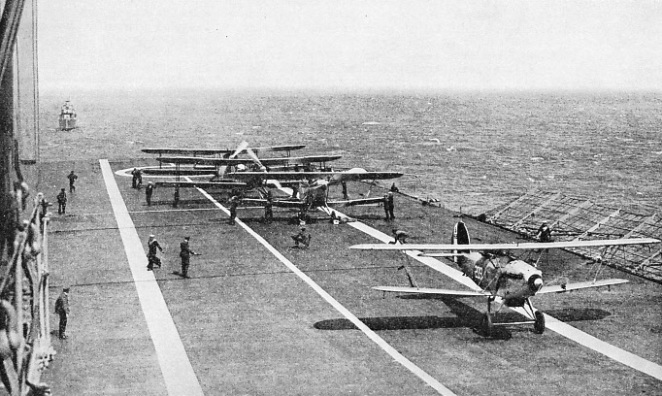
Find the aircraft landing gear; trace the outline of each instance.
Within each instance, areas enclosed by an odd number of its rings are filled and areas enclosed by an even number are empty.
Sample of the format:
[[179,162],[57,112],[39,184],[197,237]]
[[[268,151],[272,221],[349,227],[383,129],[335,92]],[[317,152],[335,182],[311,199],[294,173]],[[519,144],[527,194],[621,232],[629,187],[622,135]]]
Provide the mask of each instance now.
[[544,314],[540,311],[535,309],[531,303],[529,299],[526,299],[526,305],[524,306],[525,310],[528,306],[528,312],[534,319],[533,323],[534,327],[535,334],[542,334],[545,330],[545,319]]
[[483,332],[487,337],[491,337],[493,332],[494,323],[492,317],[492,304],[494,300],[494,297],[489,297],[487,300],[487,311],[484,315],[481,322],[481,328]]
[[[487,311],[483,316],[481,320],[481,329],[484,335],[491,338],[494,334],[494,326],[508,326],[528,324],[533,324],[534,330],[536,334],[542,334],[545,330],[545,316],[541,311],[535,310],[528,298],[521,302],[521,307],[524,309],[525,313],[529,320],[518,322],[496,322],[494,317],[501,309],[504,305],[498,306],[494,311],[492,305],[495,301],[495,297],[489,297],[487,301]],[[513,308],[520,307],[519,304],[515,306],[510,306]]]
[[493,329],[493,324],[491,314],[486,312],[483,316],[483,317],[481,321],[481,328],[483,332],[484,336],[491,337]]
[[534,329],[537,334],[542,334],[545,330],[545,318],[543,313],[539,311],[536,310],[534,314],[535,316]]

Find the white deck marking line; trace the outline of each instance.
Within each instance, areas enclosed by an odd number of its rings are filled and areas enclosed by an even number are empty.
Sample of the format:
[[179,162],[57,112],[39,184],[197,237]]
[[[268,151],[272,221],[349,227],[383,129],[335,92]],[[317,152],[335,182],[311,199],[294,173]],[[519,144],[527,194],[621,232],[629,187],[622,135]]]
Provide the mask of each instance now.
[[[239,219],[234,220],[277,258],[290,270],[321,296],[325,300],[367,336],[371,340],[375,343],[387,353],[395,360],[421,379],[440,394],[446,396],[454,396],[455,394],[450,390],[397,351],[353,314],[298,268],[268,242]],[[196,187],[202,194],[219,208],[229,215],[229,211],[204,190],[200,188]]]
[[100,159],[101,169],[118,226],[138,295],[156,353],[168,394],[172,396],[193,396],[204,395],[201,386],[194,372],[160,289],[152,272],[146,270],[147,261],[145,252],[139,237],[117,185],[108,160]]
[[[662,381],[662,366],[629,352],[607,343],[549,315],[545,314],[547,328],[577,343],[604,355],[614,360],[657,379]],[[431,257],[424,257],[418,256],[419,251],[404,251],[407,255],[474,290],[481,290],[478,286],[471,281],[459,271]],[[393,237],[387,235],[360,222],[351,222],[346,223],[357,229],[368,234],[385,243],[393,241]]]

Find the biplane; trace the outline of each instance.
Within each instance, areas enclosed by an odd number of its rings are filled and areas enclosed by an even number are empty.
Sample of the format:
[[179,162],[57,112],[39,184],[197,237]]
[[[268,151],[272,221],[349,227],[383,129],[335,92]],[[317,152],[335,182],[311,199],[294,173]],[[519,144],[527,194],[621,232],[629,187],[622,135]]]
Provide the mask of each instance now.
[[[175,176],[176,180],[156,182],[157,187],[175,187],[175,200],[177,200],[179,187],[219,188],[242,192],[257,191],[260,197],[255,198],[242,198],[241,203],[250,203],[267,206],[298,208],[304,212],[314,207],[328,208],[329,205],[360,205],[377,204],[383,202],[383,198],[346,199],[332,202],[328,202],[328,186],[342,184],[351,181],[369,180],[373,181],[401,177],[403,173],[389,172],[371,172],[358,168],[341,171],[335,171],[326,164],[341,158],[341,155],[312,155],[291,157],[259,158],[253,149],[249,148],[247,142],[242,142],[234,152],[225,158],[220,158],[189,156],[163,156],[164,148],[159,152],[160,156],[157,160],[161,163],[173,164],[175,168],[146,169],[144,173]],[[268,199],[267,188],[291,187],[293,194],[288,198]],[[191,181],[187,176],[205,176],[211,176],[209,180]],[[248,154],[249,158],[237,158],[242,153]],[[282,151],[281,147],[295,147],[293,146],[277,146]]]
[[[453,290],[419,287],[377,286],[372,289],[388,292],[454,297],[484,297],[488,307],[483,317],[481,327],[486,335],[490,336],[495,325],[533,324],[535,332],[542,334],[545,329],[545,316],[533,307],[530,298],[534,296],[549,293],[559,293],[582,289],[621,284],[629,281],[622,279],[609,279],[545,286],[543,281],[542,272],[537,266],[515,258],[505,252],[523,250],[529,251],[550,249],[586,247],[598,248],[612,246],[636,245],[660,243],[657,239],[643,238],[558,242],[477,244],[471,244],[469,233],[464,222],[460,221],[454,227],[451,244],[367,244],[350,246],[351,249],[420,251],[419,255],[431,257],[445,257],[453,260],[459,267],[463,274],[471,280],[472,290]],[[493,317],[506,307],[524,315],[528,320],[521,322],[497,323]]]
[[329,200],[329,187],[335,185],[357,181],[371,181],[397,178],[403,176],[403,173],[391,172],[369,172],[361,168],[354,168],[349,170],[336,172],[330,171],[308,172],[269,172],[265,173],[255,172],[238,172],[229,176],[238,180],[244,180],[253,185],[259,183],[261,178],[268,178],[275,181],[282,186],[287,185],[292,187],[292,197],[273,199],[262,193],[260,198],[243,198],[241,203],[249,203],[264,206],[268,205],[276,207],[296,208],[304,215],[312,209],[319,208],[329,215],[335,214],[330,207],[339,206],[358,206],[383,204],[384,197],[369,197],[370,190],[365,198],[358,198],[350,199],[345,190],[346,186],[343,187],[344,193],[344,199]]
[[[236,168],[240,168],[246,164],[254,164],[258,152],[267,151],[285,152],[287,157],[264,159],[270,164],[287,163],[288,159],[294,158],[289,156],[291,151],[302,149],[305,145],[289,145],[262,147],[253,149],[248,147],[248,142],[243,142],[235,149],[188,149],[166,148],[146,148],[141,151],[152,154],[158,154],[159,168],[145,168],[141,171],[148,175],[159,176],[173,176],[175,180],[155,182],[155,187],[175,187],[175,200],[178,201],[179,189],[183,187],[217,188],[224,189],[249,189],[257,187],[240,181],[236,181],[225,177],[227,172]],[[189,177],[210,177],[206,180],[190,180]],[[302,159],[301,163],[314,162],[314,158]],[[253,158],[236,158],[241,154],[248,154]],[[330,156],[319,157],[320,161],[325,161]],[[164,162],[170,165],[163,168]],[[182,156],[166,156],[169,154]]]

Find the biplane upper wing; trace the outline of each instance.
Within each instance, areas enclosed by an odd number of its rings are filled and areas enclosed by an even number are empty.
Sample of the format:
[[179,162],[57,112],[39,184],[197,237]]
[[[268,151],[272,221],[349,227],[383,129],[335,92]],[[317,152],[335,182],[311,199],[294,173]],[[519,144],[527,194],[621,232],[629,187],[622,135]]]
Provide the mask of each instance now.
[[306,147],[305,145],[281,145],[279,146],[273,146],[261,148],[254,149],[254,151],[266,150],[277,151],[292,151],[302,149]]
[[344,172],[234,172],[227,174],[228,177],[236,179],[253,179],[258,178],[278,180],[299,180],[304,181],[318,179],[339,177],[343,180],[349,181],[368,180],[380,180],[397,178],[403,176],[403,173],[391,172],[356,172],[346,171]]
[[[161,155],[165,154],[182,155],[219,155],[217,154],[229,155],[236,152],[236,149],[214,149],[192,148],[170,148],[166,147],[162,148],[159,147],[155,148],[144,148],[140,151],[150,154],[157,154]],[[305,147],[305,145],[282,145],[280,146],[273,146],[254,148],[252,150],[253,152],[268,151],[268,150],[275,151],[287,151],[287,152],[301,149]],[[248,151],[244,148],[238,152],[240,153]]]
[[462,250],[465,251],[487,251],[510,250],[531,250],[540,249],[563,248],[597,247],[610,246],[636,245],[660,243],[660,240],[652,238],[632,238],[628,239],[599,240],[554,242],[513,243],[481,244],[465,244],[461,245],[453,244],[403,244],[399,245],[385,244],[364,244],[351,246],[352,249],[373,250],[427,250],[450,251]]
[[388,292],[393,292],[413,294],[423,294],[458,297],[488,297],[492,295],[489,292],[479,291],[472,291],[454,290],[430,288],[405,287],[391,286],[377,286],[372,289]]
[[[242,164],[254,164],[256,161],[250,158],[220,158],[206,157],[184,156],[163,156],[156,159],[162,163],[207,165],[222,166],[234,166]],[[343,156],[337,155],[312,155],[310,156],[271,158],[259,158],[259,162],[265,166],[296,164],[322,163],[337,160]]]
[[621,279],[606,279],[602,280],[571,283],[558,285],[553,285],[545,286],[539,291],[535,294],[560,293],[575,290],[607,286],[620,284],[627,283],[629,280]]

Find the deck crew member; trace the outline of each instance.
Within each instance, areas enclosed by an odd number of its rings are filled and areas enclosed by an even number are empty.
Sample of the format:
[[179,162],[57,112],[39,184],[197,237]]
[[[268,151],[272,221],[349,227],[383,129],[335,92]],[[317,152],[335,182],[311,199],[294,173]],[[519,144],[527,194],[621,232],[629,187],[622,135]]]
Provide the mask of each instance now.
[[394,199],[393,192],[389,191],[384,197],[384,208],[386,217],[386,221],[395,219],[394,212],[393,214],[394,206]]
[[132,188],[137,188],[138,175],[138,171],[135,167],[131,173],[132,177]]
[[348,200],[349,198],[346,181],[342,180],[341,183],[342,189],[343,199]]
[[184,240],[180,245],[180,252],[182,277],[189,278],[188,273],[190,262],[190,256],[198,254],[190,249],[189,245],[190,237],[186,236]]
[[536,237],[538,239],[542,242],[551,242],[553,241],[551,237],[551,230],[547,224],[546,222],[543,222],[537,232]]
[[75,187],[74,182],[75,184],[75,180],[79,177],[76,175],[75,174],[73,170],[72,170],[70,174],[66,177],[69,179],[69,185],[70,193],[74,192],[76,188]]
[[57,299],[55,305],[55,311],[59,316],[59,336],[62,340],[68,338],[66,334],[66,329],[69,313],[70,315],[69,298],[69,288],[63,288],[62,292]]
[[173,205],[174,208],[178,207],[178,204],[180,200],[180,193],[179,186],[177,186],[176,188],[175,186]]
[[151,200],[154,188],[154,186],[152,182],[148,182],[148,184],[145,191],[146,197],[146,199],[148,206],[151,206]]
[[311,239],[310,234],[306,235],[305,230],[306,232],[306,227],[300,227],[300,230],[298,234],[294,235],[291,236],[295,243],[295,247],[299,247],[299,243],[303,244],[306,247],[308,247]]
[[400,230],[394,228],[393,230],[392,228],[392,232],[394,236],[394,241],[389,243],[394,244],[402,244],[406,243],[406,239],[409,235],[406,231]]
[[147,270],[152,272],[154,265],[155,265],[161,268],[161,261],[157,254],[157,250],[164,251],[156,239],[154,235],[150,235],[148,242],[148,252],[147,256],[148,260]]
[[265,208],[264,206],[265,212],[264,216],[265,222],[271,222],[273,219],[273,199],[270,191],[269,191],[266,199]]
[[230,217],[229,224],[234,226],[237,213],[237,209],[239,198],[236,196],[234,196],[230,198]]
[[142,186],[143,181],[142,178],[142,171],[141,169],[137,169],[136,171],[137,173],[136,178],[137,176],[137,187],[139,190]]
[[66,214],[67,195],[64,188],[62,188],[60,193],[57,195],[58,207],[58,214],[63,215],[61,214]]

